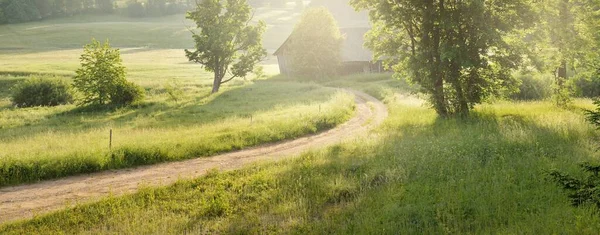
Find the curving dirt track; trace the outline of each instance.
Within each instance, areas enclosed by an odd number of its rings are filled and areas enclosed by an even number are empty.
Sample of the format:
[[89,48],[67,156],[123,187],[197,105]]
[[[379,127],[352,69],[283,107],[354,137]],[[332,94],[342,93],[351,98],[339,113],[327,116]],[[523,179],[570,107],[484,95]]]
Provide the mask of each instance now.
[[389,114],[385,105],[376,99],[364,93],[352,90],[345,90],[355,95],[356,105],[356,115],[349,121],[331,130],[318,134],[285,142],[261,146],[236,152],[228,153],[216,156],[162,164],[69,177],[51,181],[46,181],[29,185],[0,188],[0,224],[21,219],[31,218],[35,215],[49,212],[77,203],[95,201],[110,194],[115,195],[121,195],[135,192],[140,185],[149,186],[168,185],[180,179],[194,178],[203,175],[210,169],[229,170],[238,169],[249,163],[265,160],[272,160],[292,157],[305,150],[327,146],[352,137],[356,137],[366,134],[371,129],[381,124]]

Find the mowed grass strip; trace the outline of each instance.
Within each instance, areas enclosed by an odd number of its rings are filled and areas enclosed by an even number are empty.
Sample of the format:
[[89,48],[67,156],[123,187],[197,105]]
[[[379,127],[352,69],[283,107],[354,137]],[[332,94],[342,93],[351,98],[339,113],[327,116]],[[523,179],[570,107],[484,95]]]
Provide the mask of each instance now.
[[[378,131],[382,137],[334,146],[326,150],[306,153],[298,158],[275,163],[264,163],[231,172],[212,172],[207,176],[166,187],[148,188],[130,196],[107,198],[97,203],[83,205],[30,220],[4,225],[0,231],[7,234],[112,233],[208,234],[213,233],[308,234],[315,233],[359,234],[488,234],[492,233],[511,234],[596,234],[600,226],[600,218],[592,207],[571,207],[566,194],[545,176],[548,169],[557,169],[577,175],[579,161],[597,161],[597,133],[593,126],[588,125],[578,108],[567,110],[555,108],[550,102],[499,103],[479,106],[472,118],[464,120],[438,120],[434,112],[413,99],[391,92],[386,98],[391,116]],[[576,107],[591,107],[590,100],[577,100]],[[379,84],[364,86],[375,93],[381,92]]]
[[[338,90],[317,85],[264,80],[252,84],[227,87],[224,92],[210,97],[208,88],[197,89],[193,87],[182,88],[185,92],[178,102],[170,101],[165,90],[151,90],[148,101],[137,106],[113,109],[97,110],[76,107],[71,105],[48,108],[29,108],[25,109],[7,108],[0,109],[0,186],[11,185],[84,173],[200,157],[204,157],[268,143],[291,139],[329,129],[350,119],[354,113],[354,99],[352,95]],[[109,149],[109,134],[111,128],[113,132],[112,149]]]

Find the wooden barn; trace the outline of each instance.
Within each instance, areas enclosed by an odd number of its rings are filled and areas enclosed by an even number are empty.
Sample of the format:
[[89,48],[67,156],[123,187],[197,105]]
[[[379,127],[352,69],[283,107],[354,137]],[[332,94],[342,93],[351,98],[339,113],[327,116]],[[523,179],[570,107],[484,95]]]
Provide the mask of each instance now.
[[[367,73],[378,73],[383,72],[382,61],[373,62],[373,54],[371,51],[364,47],[365,35],[371,28],[365,27],[352,27],[350,28],[341,28],[340,30],[345,39],[342,45],[342,64],[339,70],[339,74],[344,75]],[[277,56],[280,72],[281,74],[290,75],[290,57],[287,52],[286,48],[289,41],[289,37],[277,50],[273,55]]]

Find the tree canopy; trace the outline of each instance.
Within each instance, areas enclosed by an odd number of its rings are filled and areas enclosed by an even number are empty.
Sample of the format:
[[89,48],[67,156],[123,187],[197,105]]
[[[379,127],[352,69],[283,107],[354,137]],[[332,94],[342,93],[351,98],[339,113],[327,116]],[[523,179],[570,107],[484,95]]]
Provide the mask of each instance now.
[[523,44],[524,30],[533,27],[537,21],[532,0],[483,0],[463,1],[441,0],[398,0],[390,1],[368,0],[353,0],[353,4],[360,9],[369,9],[374,26],[369,35],[368,46],[373,49],[377,58],[386,60],[386,64],[390,66],[399,74],[408,74],[411,80],[421,86],[423,92],[429,95],[431,103],[440,116],[445,117],[458,115],[463,116],[467,115],[474,105],[480,103],[488,97],[512,85],[511,70],[517,68],[523,60],[525,52]]
[[292,73],[296,76],[305,77],[320,78],[334,75],[341,62],[341,52],[343,39],[336,21],[328,10],[323,7],[308,9],[302,16],[289,39],[286,49],[290,56],[291,67]]
[[195,44],[195,50],[185,50],[186,56],[190,61],[200,64],[208,71],[214,73],[214,79],[212,93],[218,92],[221,85],[232,80],[237,77],[244,77],[249,73],[253,71],[256,64],[260,61],[265,58],[267,54],[262,45],[262,35],[265,30],[266,25],[263,21],[259,21],[256,25],[251,25],[252,16],[251,9],[245,0],[201,0],[198,4],[197,9],[188,13],[187,18],[194,21],[197,26],[197,30],[192,31]]

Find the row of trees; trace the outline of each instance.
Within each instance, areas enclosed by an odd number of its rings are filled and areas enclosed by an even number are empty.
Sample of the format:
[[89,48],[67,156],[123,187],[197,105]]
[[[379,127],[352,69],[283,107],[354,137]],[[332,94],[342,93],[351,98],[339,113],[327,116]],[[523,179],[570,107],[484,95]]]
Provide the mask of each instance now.
[[515,69],[533,69],[556,74],[556,92],[559,97],[568,96],[568,92],[564,91],[569,68],[582,75],[585,71],[598,72],[597,37],[600,5],[597,0],[549,0],[545,1],[519,0],[488,1],[484,0],[465,1],[435,0],[414,1],[410,0],[383,1],[374,0],[353,0],[353,4],[356,8],[369,10],[374,24],[374,29],[370,32],[368,46],[375,51],[377,58],[383,59],[398,74],[406,75],[414,82],[420,85],[424,93],[429,94],[431,103],[441,117],[458,116],[466,116],[475,104],[480,103],[488,97],[514,86],[515,81],[510,74]]
[[47,18],[70,16],[83,13],[103,13],[108,14],[113,12],[114,8],[114,0],[0,0],[0,24],[7,23],[15,23],[46,19]]
[[191,10],[197,4],[192,0],[147,0],[143,1],[135,0],[130,0],[127,4],[127,6],[123,13],[130,17],[154,17],[177,14],[184,13],[188,10]]
[[134,17],[152,17],[183,13],[196,6],[196,0],[129,0],[125,8],[119,8],[115,0],[0,0],[0,24],[25,22],[84,14],[109,14],[120,13],[127,16]]

